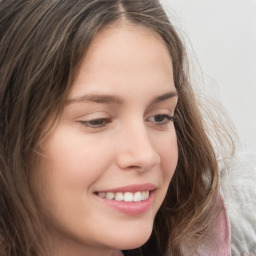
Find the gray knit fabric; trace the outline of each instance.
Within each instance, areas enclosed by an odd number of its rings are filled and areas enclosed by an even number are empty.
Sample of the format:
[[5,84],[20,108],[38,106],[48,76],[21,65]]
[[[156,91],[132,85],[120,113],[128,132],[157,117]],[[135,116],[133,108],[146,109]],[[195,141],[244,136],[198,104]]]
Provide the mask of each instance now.
[[251,253],[256,254],[256,151],[250,151],[241,153],[227,163],[226,167],[221,171],[221,186],[229,218],[231,229],[231,248],[232,256],[240,256],[245,253],[249,255]]

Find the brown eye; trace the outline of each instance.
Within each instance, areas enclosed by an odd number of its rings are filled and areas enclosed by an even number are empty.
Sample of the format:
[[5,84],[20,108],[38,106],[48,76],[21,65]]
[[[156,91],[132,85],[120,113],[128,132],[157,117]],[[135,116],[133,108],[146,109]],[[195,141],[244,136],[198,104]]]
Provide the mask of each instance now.
[[153,116],[148,119],[151,122],[153,122],[159,125],[162,125],[167,124],[171,121],[174,121],[174,116],[170,116],[165,114],[159,114],[154,116]]
[[87,127],[94,128],[100,128],[106,126],[109,122],[110,124],[111,120],[104,118],[98,118],[100,119],[95,119],[87,121],[80,121],[81,124]]
[[96,119],[94,120],[88,121],[88,124],[92,126],[100,126],[105,124],[105,119]]

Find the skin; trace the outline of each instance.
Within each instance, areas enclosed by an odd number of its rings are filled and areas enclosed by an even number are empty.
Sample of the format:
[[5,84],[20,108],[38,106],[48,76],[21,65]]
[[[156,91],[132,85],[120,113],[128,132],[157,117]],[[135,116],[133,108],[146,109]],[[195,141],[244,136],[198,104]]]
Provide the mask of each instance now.
[[[32,186],[37,196],[40,209],[46,221],[53,250],[53,255],[74,255],[78,256],[83,255],[105,256],[112,255],[115,249],[129,249],[138,247],[145,243],[151,234],[154,218],[165,196],[177,164],[178,154],[175,128],[173,122],[164,116],[173,116],[177,101],[176,90],[174,85],[171,58],[165,45],[156,33],[144,27],[123,22],[103,28],[95,37],[81,65],[64,109],[56,126],[52,131],[46,143],[42,149],[42,155],[39,165],[32,178]],[[103,203],[94,192],[101,191],[110,191],[114,188],[135,184],[144,184],[151,183],[155,185],[152,205],[146,212],[132,216],[119,211]],[[107,99],[101,96],[108,95]],[[158,98],[163,95],[167,97]]]

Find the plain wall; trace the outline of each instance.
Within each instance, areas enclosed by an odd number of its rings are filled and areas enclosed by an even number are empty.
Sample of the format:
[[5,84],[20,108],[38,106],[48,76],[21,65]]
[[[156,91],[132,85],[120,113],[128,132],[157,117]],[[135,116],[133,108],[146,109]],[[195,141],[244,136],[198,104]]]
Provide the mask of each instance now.
[[213,1],[207,0],[162,0],[161,2],[165,8],[170,19],[181,33],[184,39],[194,62],[193,67],[193,72],[203,74],[205,86],[209,86],[221,101],[227,111],[237,130],[242,146],[242,150],[256,150],[256,0],[217,0]]

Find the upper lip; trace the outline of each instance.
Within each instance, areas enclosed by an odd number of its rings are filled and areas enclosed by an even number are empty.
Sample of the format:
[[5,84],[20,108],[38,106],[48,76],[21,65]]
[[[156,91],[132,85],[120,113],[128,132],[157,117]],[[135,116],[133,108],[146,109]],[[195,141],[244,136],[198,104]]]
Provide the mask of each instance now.
[[143,184],[133,184],[125,186],[119,187],[114,188],[100,191],[96,191],[99,193],[100,192],[129,192],[146,191],[151,191],[157,188],[156,185],[155,185],[151,183],[147,183]]

